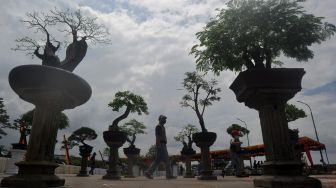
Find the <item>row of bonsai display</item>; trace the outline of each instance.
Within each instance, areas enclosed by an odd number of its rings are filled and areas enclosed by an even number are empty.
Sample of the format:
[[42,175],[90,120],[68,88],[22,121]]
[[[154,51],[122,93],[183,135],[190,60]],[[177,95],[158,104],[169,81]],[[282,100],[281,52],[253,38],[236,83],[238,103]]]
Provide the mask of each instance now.
[[[196,67],[198,71],[213,72],[217,75],[224,70],[236,71],[240,72],[229,88],[235,93],[237,101],[244,103],[247,107],[258,110],[265,150],[267,154],[264,166],[264,175],[254,179],[254,186],[259,187],[292,187],[321,188],[321,182],[315,178],[302,176],[302,164],[295,156],[294,148],[288,133],[288,125],[285,115],[285,104],[301,90],[301,82],[305,71],[300,68],[275,68],[271,66],[281,64],[275,59],[282,54],[300,61],[305,61],[313,57],[313,53],[308,47],[315,43],[320,43],[335,33],[336,27],[329,23],[322,22],[323,18],[306,13],[297,1],[257,0],[230,0],[225,9],[220,10],[219,14],[207,24],[203,31],[196,33],[200,43],[192,47],[191,52],[196,58]],[[41,19],[36,13],[27,15],[29,20],[24,20],[30,27],[45,35],[47,39],[45,45],[41,46],[33,40],[18,39],[18,48],[22,47],[33,53],[42,60],[42,65],[24,65],[16,67],[9,72],[9,84],[20,98],[35,105],[34,117],[25,160],[15,164],[19,167],[18,174],[2,179],[1,186],[8,187],[30,187],[38,184],[43,187],[51,187],[64,186],[65,180],[55,176],[55,169],[58,165],[54,161],[54,152],[57,133],[58,128],[55,123],[56,115],[66,109],[72,109],[87,102],[91,96],[91,88],[87,82],[72,72],[85,56],[87,48],[86,40],[92,40],[96,42],[109,42],[103,38],[107,36],[105,27],[94,23],[95,19],[83,17],[78,10],[75,15],[67,11],[62,12],[55,9],[44,15],[46,19]],[[217,94],[221,90],[215,87],[218,83],[214,80],[207,82],[196,72],[187,72],[183,84],[188,93],[183,97],[182,106],[189,107],[195,111],[201,127],[201,132],[193,134],[192,139],[201,150],[203,169],[199,178],[203,180],[216,179],[211,170],[209,149],[216,139],[216,133],[207,131],[203,117],[205,107],[220,99]],[[113,121],[108,130],[103,133],[104,140],[110,148],[109,167],[103,179],[120,179],[117,163],[119,157],[118,150],[127,140],[127,134],[120,129],[118,123],[127,117],[129,113],[148,114],[147,105],[141,97],[128,91],[116,93],[115,98],[109,105],[115,112],[126,106],[125,112]],[[66,33],[72,35],[72,42],[67,46],[65,59],[61,62],[55,53],[60,47],[52,45],[49,28],[60,24],[67,26]],[[200,91],[205,91],[205,98],[200,98]],[[138,150],[130,148],[130,153],[134,154]],[[39,53],[40,46],[44,48],[43,54]],[[81,148],[87,153],[91,148]],[[190,150],[184,150],[185,154],[189,154]]]

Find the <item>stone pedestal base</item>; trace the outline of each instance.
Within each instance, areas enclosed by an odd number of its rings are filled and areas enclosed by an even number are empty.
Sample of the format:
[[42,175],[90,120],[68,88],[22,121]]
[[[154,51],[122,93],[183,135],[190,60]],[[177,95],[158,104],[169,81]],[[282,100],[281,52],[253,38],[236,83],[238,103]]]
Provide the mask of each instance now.
[[15,164],[19,167],[19,171],[17,175],[12,176],[4,178],[1,182],[1,186],[4,187],[55,187],[64,186],[65,180],[58,177],[54,174],[55,170],[58,166],[56,163],[46,162],[20,162]]
[[299,176],[260,176],[262,177],[255,178],[254,181],[254,185],[255,187],[274,188],[322,188],[321,182],[317,179],[311,177]]
[[212,174],[213,171],[211,170],[209,171],[202,171],[200,177],[199,175],[197,179],[200,180],[217,180],[217,176],[216,176]]
[[116,180],[120,180],[121,178],[119,174],[119,173],[118,169],[117,171],[110,170],[107,170],[107,174],[102,177],[102,179]]
[[24,160],[24,156],[26,152],[26,150],[16,149],[11,149],[10,151],[12,155],[12,157],[10,158],[6,164],[5,173],[8,174],[17,174],[18,172],[18,167],[14,164],[17,162],[23,161]]

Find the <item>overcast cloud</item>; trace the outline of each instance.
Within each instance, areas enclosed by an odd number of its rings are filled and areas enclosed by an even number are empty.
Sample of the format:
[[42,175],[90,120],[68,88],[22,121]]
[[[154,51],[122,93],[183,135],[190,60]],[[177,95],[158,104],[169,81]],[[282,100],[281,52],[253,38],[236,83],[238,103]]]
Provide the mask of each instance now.
[[[52,8],[77,10],[79,7],[85,16],[97,16],[98,22],[105,25],[111,33],[112,45],[90,45],[87,54],[83,61],[74,72],[87,81],[91,86],[93,91],[91,99],[85,104],[74,109],[64,111],[70,119],[70,128],[58,132],[58,140],[62,140],[63,135],[70,136],[71,132],[82,126],[86,126],[94,128],[100,136],[96,140],[87,143],[96,147],[94,151],[103,150],[106,146],[101,135],[121,112],[114,112],[107,106],[117,91],[129,90],[144,97],[148,105],[150,114],[140,117],[136,115],[130,115],[129,119],[134,118],[144,122],[147,127],[147,135],[138,135],[136,144],[141,150],[142,155],[146,153],[150,145],[154,144],[154,128],[157,123],[157,119],[160,114],[165,114],[168,118],[167,124],[168,150],[170,154],[178,154],[181,149],[180,145],[172,139],[182,127],[189,123],[196,124],[200,129],[195,113],[190,109],[181,108],[179,103],[184,93],[181,83],[185,72],[195,70],[194,58],[188,54],[192,45],[196,43],[195,33],[201,30],[209,19],[217,14],[215,8],[223,8],[225,1],[215,0],[135,0],[131,1],[119,0],[99,0],[95,1],[83,0],[40,1],[34,0],[29,1],[13,0],[1,2],[0,13],[0,97],[4,98],[6,108],[12,119],[16,119],[21,114],[33,108],[31,104],[24,102],[13,92],[8,83],[8,72],[16,66],[24,64],[41,64],[40,60],[36,58],[32,59],[21,52],[15,52],[10,49],[15,46],[14,40],[32,32],[24,27],[18,20],[24,18],[26,12],[41,11],[47,11]],[[294,101],[300,100],[308,103],[312,108],[320,139],[327,147],[330,162],[336,163],[336,131],[334,123],[336,119],[336,96],[335,89],[329,89],[336,87],[336,68],[333,64],[336,58],[336,38],[334,37],[322,44],[313,46],[315,58],[306,63],[297,63],[293,60],[282,58],[285,63],[285,67],[303,67],[306,72],[302,82],[303,92],[297,94],[290,102],[305,110],[309,114],[308,108]],[[208,130],[217,132],[217,140],[211,149],[221,149],[228,148],[230,139],[225,129],[233,123],[241,124],[236,118],[246,121],[251,132],[249,136],[251,144],[262,144],[262,140],[259,117],[257,112],[237,102],[233,93],[229,88],[236,75],[231,72],[222,72],[217,79],[222,90],[220,94],[222,100],[207,109],[205,113],[205,119]],[[305,4],[306,9],[317,16],[325,16],[327,21],[336,24],[336,2],[332,0],[317,1],[313,0],[308,0]],[[298,128],[301,136],[315,137],[311,116],[291,123],[290,127]],[[17,131],[6,130],[10,134],[1,140],[2,146],[19,141]],[[314,151],[313,156],[315,162],[319,161],[318,153]],[[56,145],[56,153],[61,154],[60,145]],[[58,55],[63,59],[64,55],[63,48]],[[73,149],[70,153],[77,154],[77,149]],[[248,142],[243,138],[244,144]],[[210,73],[209,78],[213,77]]]

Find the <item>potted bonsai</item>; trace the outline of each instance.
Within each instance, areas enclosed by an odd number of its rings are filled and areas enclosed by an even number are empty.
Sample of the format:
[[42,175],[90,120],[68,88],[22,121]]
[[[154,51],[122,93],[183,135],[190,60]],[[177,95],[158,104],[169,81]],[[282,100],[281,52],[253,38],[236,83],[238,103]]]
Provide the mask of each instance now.
[[[195,176],[191,170],[191,157],[196,154],[196,152],[192,147],[193,142],[195,142],[192,139],[192,135],[200,131],[193,125],[191,124],[187,124],[174,138],[175,140],[182,143],[183,145],[183,147],[180,153],[181,153],[182,156],[185,157],[186,170],[184,177],[185,178],[194,178]],[[187,142],[186,140],[187,138]]]
[[[108,33],[106,27],[97,23],[96,18],[89,17],[82,15],[80,11],[74,11],[68,10],[62,11],[55,8],[48,12],[36,13],[38,12],[27,13],[22,22],[29,30],[33,30],[34,35],[41,40],[38,41],[31,37],[26,36],[21,38],[16,39],[17,45],[14,50],[24,51],[33,57],[35,56],[42,61],[42,65],[21,65],[11,70],[8,77],[11,88],[24,100],[35,105],[34,117],[28,146],[25,161],[16,163],[19,168],[19,174],[1,179],[1,186],[6,187],[28,187],[32,185],[51,186],[64,186],[65,180],[58,178],[55,174],[55,169],[58,165],[54,161],[54,152],[58,127],[54,124],[54,120],[57,114],[66,109],[72,109],[87,102],[91,96],[92,92],[91,88],[87,82],[72,72],[83,59],[86,54],[88,46],[87,41],[91,41],[94,43],[105,43],[109,41],[107,37]],[[64,43],[69,45],[64,49],[65,57],[63,61],[55,54],[60,50],[61,42],[56,40],[55,36],[60,37],[63,33],[65,39]]]
[[148,109],[147,104],[142,97],[133,93],[129,91],[120,91],[115,94],[115,99],[107,105],[113,109],[111,110],[119,112],[124,106],[126,108],[123,114],[117,117],[112,123],[113,124],[109,126],[109,130],[103,132],[103,138],[106,143],[110,148],[109,165],[109,169],[107,170],[107,174],[103,176],[103,179],[120,180],[120,173],[118,167],[117,168],[119,158],[118,149],[120,147],[126,142],[127,138],[127,133],[120,130],[118,123],[122,120],[127,118],[130,113],[136,113],[139,115],[148,114]]
[[134,143],[136,139],[136,135],[141,134],[145,134],[147,133],[143,130],[147,128],[146,127],[143,123],[136,120],[136,119],[132,119],[121,126],[120,125],[120,130],[127,133],[127,137],[126,140],[129,144],[129,147],[125,148],[123,148],[124,153],[127,157],[127,161],[128,165],[127,173],[125,176],[125,177],[134,178],[133,171],[133,164],[135,159],[140,153],[140,149],[135,147]]
[[70,137],[67,139],[68,141],[67,145],[70,149],[75,146],[77,146],[79,147],[80,155],[82,156],[81,163],[81,168],[78,175],[76,176],[88,176],[87,171],[87,160],[90,155],[90,154],[92,151],[93,147],[89,145],[84,142],[85,141],[93,140],[97,138],[97,136],[96,132],[92,129],[88,127],[81,127],[72,133]]
[[203,180],[216,180],[217,178],[216,176],[212,175],[210,154],[209,151],[211,145],[215,142],[217,134],[213,132],[208,132],[205,126],[204,118],[203,117],[206,107],[212,105],[213,101],[218,101],[221,99],[216,94],[222,90],[216,87],[218,82],[213,79],[207,82],[202,76],[195,72],[186,72],[185,74],[186,76],[183,82],[183,86],[187,92],[187,94],[183,96],[181,103],[180,103],[182,107],[188,107],[195,111],[201,127],[201,132],[195,133],[192,135],[192,139],[201,150],[202,162],[204,167],[198,179]]
[[196,34],[201,43],[192,46],[191,53],[196,56],[197,70],[213,71],[217,75],[223,70],[242,71],[234,81],[230,87],[236,95],[238,102],[244,102],[246,106],[258,110],[261,123],[262,132],[266,152],[272,154],[267,156],[264,165],[265,176],[254,180],[254,186],[270,187],[274,186],[293,187],[300,185],[307,187],[321,187],[320,181],[313,178],[301,176],[302,170],[302,165],[300,161],[295,160],[293,149],[288,133],[288,125],[285,118],[284,104],[301,90],[301,81],[305,71],[300,69],[273,68],[282,63],[275,59],[281,55],[303,61],[313,58],[313,52],[309,48],[312,44],[324,41],[335,33],[336,27],[330,23],[324,22],[322,17],[317,17],[304,11],[299,1],[293,0],[282,1],[274,0],[230,0],[225,9],[220,10],[219,14],[207,24],[203,31]]

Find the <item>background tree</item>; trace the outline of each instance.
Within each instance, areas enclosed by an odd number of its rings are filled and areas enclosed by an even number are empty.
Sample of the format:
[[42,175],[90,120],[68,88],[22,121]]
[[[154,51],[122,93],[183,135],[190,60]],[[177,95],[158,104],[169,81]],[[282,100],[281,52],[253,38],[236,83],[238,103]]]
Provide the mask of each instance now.
[[[23,144],[26,143],[26,136],[29,135],[31,130],[34,116],[34,109],[33,109],[21,115],[19,119],[14,120],[14,123],[7,127],[8,128],[21,131],[20,132],[20,139],[19,143]],[[54,123],[56,124],[59,130],[69,127],[69,120],[67,116],[62,112],[59,112],[56,116]]]
[[[193,134],[200,131],[195,127],[195,126],[191,124],[187,124],[180,132],[178,132],[177,136],[174,137],[175,140],[182,143],[184,147],[182,147],[187,149],[189,148],[192,148],[193,141],[192,138],[192,134]],[[187,138],[187,142],[186,140]]]
[[127,122],[121,126],[120,125],[120,130],[127,133],[127,142],[129,142],[131,148],[132,145],[134,148],[134,143],[136,139],[136,135],[141,134],[145,134],[147,133],[143,130],[147,128],[146,127],[143,123],[144,122],[140,122],[135,119],[131,119],[131,120]]
[[156,145],[151,145],[146,154],[145,157],[150,159],[153,160],[155,158],[156,154]]
[[9,122],[9,116],[7,114],[7,110],[6,112],[4,103],[3,98],[0,98],[0,140],[2,137],[1,135],[7,135],[7,134],[3,129],[3,128],[7,128],[11,126],[11,124]]
[[323,17],[316,17],[306,12],[297,0],[287,0],[283,1],[277,0],[230,0],[227,4],[227,8],[221,9],[216,17],[207,24],[203,31],[196,33],[199,43],[193,46],[190,53],[196,57],[197,70],[210,70],[217,74],[224,70],[242,71],[244,67],[248,69],[257,68],[271,68],[271,64],[278,65],[282,64],[275,59],[282,54],[287,57],[294,58],[298,61],[306,61],[313,58],[313,51],[308,48],[313,44],[324,41],[335,33],[336,27],[332,24],[326,22],[322,22]]
[[133,94],[133,93],[129,91],[125,91],[121,92],[120,91],[115,94],[115,97],[113,101],[108,104],[108,106],[112,108],[113,111],[117,111],[118,113],[121,108],[126,107],[125,112],[114,120],[111,126],[110,124],[109,130],[119,130],[118,123],[122,120],[126,118],[127,118],[130,113],[138,113],[136,114],[141,115],[143,114],[141,113],[148,114],[148,109],[147,104],[141,96]]
[[[35,12],[26,14],[27,19],[21,20],[22,23],[26,24],[28,29],[33,29],[36,34],[45,35],[46,39],[45,45],[40,45],[41,41],[36,41],[35,39],[26,36],[21,38],[16,39],[17,45],[14,49],[15,50],[25,51],[32,56],[36,56],[42,60],[42,65],[58,67],[72,72],[85,56],[88,46],[86,42],[88,40],[93,42],[93,44],[98,43],[109,43],[110,39],[107,37],[109,34],[105,26],[98,24],[96,17],[89,17],[83,16],[80,10],[74,11],[67,10],[61,11],[55,8],[47,13],[42,12],[42,13]],[[55,53],[59,48],[61,43],[54,38],[54,34],[51,32],[52,28],[57,28],[56,31],[64,33],[65,36],[72,35],[72,42],[65,40],[64,43],[69,44],[66,49],[66,57],[62,62]],[[43,54],[39,54],[40,48],[43,48]],[[52,42],[58,42],[57,46],[53,46]]]
[[221,89],[216,87],[217,83],[219,82],[213,79],[209,81],[206,81],[203,77],[205,76],[200,75],[195,72],[187,72],[185,73],[186,77],[183,82],[183,86],[188,93],[188,94],[184,95],[181,102],[180,103],[182,107],[188,107],[194,110],[199,120],[200,125],[202,130],[202,132],[207,132],[205,125],[204,119],[203,117],[205,110],[206,107],[212,105],[213,100],[214,101],[219,101],[220,99],[221,98],[217,96],[217,93],[221,91]]
[[307,116],[304,110],[297,108],[295,105],[286,103],[285,108],[285,113],[287,122],[291,122],[301,118],[303,118],[307,117]]
[[240,135],[239,135],[240,137],[244,136],[244,135],[249,133],[250,131],[244,127],[243,127],[238,124],[233,124],[227,128],[227,133],[231,135],[232,130],[236,130],[239,131]]

